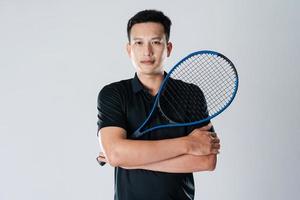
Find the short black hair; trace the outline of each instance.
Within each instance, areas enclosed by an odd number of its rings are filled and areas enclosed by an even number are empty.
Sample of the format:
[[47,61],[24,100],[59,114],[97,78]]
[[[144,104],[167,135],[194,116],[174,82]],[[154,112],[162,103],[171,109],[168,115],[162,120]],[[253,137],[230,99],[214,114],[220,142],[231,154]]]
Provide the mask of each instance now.
[[130,35],[131,29],[135,24],[139,23],[152,22],[156,22],[162,24],[164,28],[164,31],[166,36],[166,40],[168,43],[170,36],[170,28],[172,24],[171,20],[162,12],[157,10],[143,10],[134,15],[133,17],[129,19],[127,26],[127,33],[129,43],[130,41]]

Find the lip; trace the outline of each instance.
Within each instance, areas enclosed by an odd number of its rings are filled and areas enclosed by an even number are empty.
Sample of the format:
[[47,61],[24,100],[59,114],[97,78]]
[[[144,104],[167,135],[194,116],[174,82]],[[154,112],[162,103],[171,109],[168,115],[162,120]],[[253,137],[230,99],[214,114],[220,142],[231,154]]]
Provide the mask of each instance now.
[[143,64],[153,64],[154,62],[154,60],[144,60],[140,62]]

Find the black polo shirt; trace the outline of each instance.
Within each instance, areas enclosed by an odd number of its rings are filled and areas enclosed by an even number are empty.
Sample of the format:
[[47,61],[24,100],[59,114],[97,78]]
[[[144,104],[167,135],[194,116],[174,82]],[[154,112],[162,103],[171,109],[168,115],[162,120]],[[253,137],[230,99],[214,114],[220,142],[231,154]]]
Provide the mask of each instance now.
[[[99,94],[97,107],[98,109],[98,130],[104,127],[111,126],[121,127],[127,131],[127,139],[138,128],[147,117],[150,112],[155,99],[146,89],[139,80],[136,74],[135,74],[134,78],[112,83],[103,87]],[[139,169],[133,170],[129,170],[119,167],[115,167],[115,193],[114,200],[181,200],[194,199],[194,182],[192,173],[169,173],[146,170]],[[170,138],[175,138],[185,136],[192,131],[192,127],[177,127],[175,128],[160,129],[147,133],[138,139],[145,140],[156,140]],[[156,123],[165,119],[159,117],[154,121]]]

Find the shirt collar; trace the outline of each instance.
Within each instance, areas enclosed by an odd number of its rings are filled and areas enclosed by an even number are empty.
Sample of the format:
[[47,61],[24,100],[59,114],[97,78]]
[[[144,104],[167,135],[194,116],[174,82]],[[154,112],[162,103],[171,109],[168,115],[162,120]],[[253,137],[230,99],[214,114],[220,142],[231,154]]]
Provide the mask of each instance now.
[[[131,82],[132,84],[133,92],[136,93],[142,90],[147,90],[140,81],[137,75],[137,73],[135,73],[134,77]],[[165,71],[164,74],[164,78],[165,78],[167,74]]]

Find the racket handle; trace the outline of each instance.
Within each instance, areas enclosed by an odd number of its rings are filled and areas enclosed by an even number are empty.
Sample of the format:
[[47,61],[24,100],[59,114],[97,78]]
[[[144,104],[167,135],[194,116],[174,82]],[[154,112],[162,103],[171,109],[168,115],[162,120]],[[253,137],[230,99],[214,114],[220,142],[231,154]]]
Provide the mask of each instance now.
[[98,163],[102,166],[103,166],[107,163],[105,162],[99,161],[97,158],[99,157],[96,158],[96,159]]
[[130,137],[134,139],[135,138],[137,138],[141,136],[143,134],[139,131],[141,130],[139,129],[135,131]]

